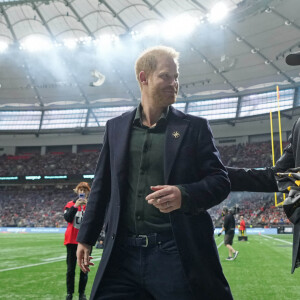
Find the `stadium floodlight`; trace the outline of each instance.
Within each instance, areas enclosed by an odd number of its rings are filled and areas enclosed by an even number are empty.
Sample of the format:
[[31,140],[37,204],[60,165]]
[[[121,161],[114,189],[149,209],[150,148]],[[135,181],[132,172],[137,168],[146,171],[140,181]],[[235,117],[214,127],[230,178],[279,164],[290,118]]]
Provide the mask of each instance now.
[[6,42],[2,41],[0,41],[0,53],[2,53],[6,51],[8,47],[8,44]]
[[150,36],[157,36],[159,33],[159,27],[157,25],[153,24],[146,26],[143,30],[143,36],[147,37]]
[[78,46],[77,45],[78,40],[76,39],[64,39],[63,42],[64,46],[70,49],[74,49]]
[[37,52],[48,51],[52,49],[53,47],[53,45],[48,38],[43,37],[39,36],[29,36],[21,43],[20,48],[21,50],[25,50],[31,52]]
[[157,25],[153,24],[146,26],[145,28],[140,31],[142,32],[136,31],[131,31],[131,35],[132,39],[137,40],[138,40],[149,37],[155,37],[159,35],[160,31],[160,30]]
[[199,20],[196,18],[189,15],[185,13],[178,16],[162,24],[161,31],[163,37],[167,39],[172,39],[176,37],[185,36],[187,36],[193,32],[198,24],[199,24]]
[[100,45],[104,46],[108,46],[108,47],[119,42],[119,37],[113,34],[112,35],[108,34],[102,34],[104,35],[100,35],[98,39],[99,39],[99,41]]
[[214,23],[216,23],[222,20],[226,17],[228,13],[228,9],[224,2],[219,2],[215,4],[211,10],[209,16],[208,14],[208,18],[209,22]]
[[88,36],[86,37],[80,37],[79,40],[83,45],[90,45],[92,41],[92,37]]

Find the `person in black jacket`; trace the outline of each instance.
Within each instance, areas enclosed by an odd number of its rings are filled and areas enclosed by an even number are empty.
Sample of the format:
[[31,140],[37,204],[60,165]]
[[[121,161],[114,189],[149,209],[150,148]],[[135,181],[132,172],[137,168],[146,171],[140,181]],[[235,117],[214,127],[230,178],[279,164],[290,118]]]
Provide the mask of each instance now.
[[[275,176],[278,173],[284,173],[291,169],[300,167],[300,117],[294,124],[291,134],[289,137],[289,143],[285,148],[282,156],[281,156],[273,167],[267,167],[263,169],[257,169],[237,168],[227,167],[228,175],[231,182],[231,191],[269,192],[277,192],[278,188]],[[294,228],[293,248],[292,269],[293,274],[295,267],[300,266],[300,229],[295,229],[300,227],[299,221],[297,223],[297,227]],[[286,63],[293,66],[300,65],[300,52],[291,54],[286,57]]]
[[236,259],[239,252],[240,251],[235,250],[232,246],[235,233],[235,220],[233,214],[229,211],[227,207],[223,207],[222,213],[225,217],[224,218],[224,223],[222,229],[218,234],[219,237],[221,235],[224,230],[225,232],[224,241],[224,245],[228,248],[229,254],[228,258],[225,260],[231,261]]

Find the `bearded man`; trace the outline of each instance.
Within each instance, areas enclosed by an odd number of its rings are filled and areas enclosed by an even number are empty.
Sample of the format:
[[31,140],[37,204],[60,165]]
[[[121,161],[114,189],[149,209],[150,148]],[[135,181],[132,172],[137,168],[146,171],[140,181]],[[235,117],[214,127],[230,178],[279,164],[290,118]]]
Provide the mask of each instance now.
[[232,299],[231,291],[223,273],[214,239],[214,230],[211,218],[206,210],[218,204],[226,198],[230,190],[230,183],[213,140],[212,134],[207,120],[180,112],[171,105],[175,103],[179,86],[178,59],[179,53],[172,48],[160,46],[148,49],[137,59],[135,67],[137,80],[141,91],[141,103],[137,108],[107,122],[103,146],[96,169],[88,205],[78,237],[77,261],[83,272],[88,272],[93,264],[89,255],[92,247],[96,242],[103,224],[106,210],[106,239],[102,259],[93,286],[90,299],[144,299],[172,300],[209,299]]

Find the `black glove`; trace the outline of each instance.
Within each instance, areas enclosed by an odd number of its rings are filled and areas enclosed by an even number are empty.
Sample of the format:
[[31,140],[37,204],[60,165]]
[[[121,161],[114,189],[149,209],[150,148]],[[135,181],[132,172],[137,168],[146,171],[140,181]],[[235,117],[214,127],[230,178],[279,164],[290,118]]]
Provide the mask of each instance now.
[[223,233],[219,232],[218,235],[219,236]]

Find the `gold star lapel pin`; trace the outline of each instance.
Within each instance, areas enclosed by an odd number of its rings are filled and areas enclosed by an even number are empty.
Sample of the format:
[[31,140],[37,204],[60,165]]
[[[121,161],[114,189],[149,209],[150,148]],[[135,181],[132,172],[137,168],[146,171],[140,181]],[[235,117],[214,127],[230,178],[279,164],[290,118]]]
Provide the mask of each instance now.
[[176,131],[172,133],[172,136],[176,139],[180,137],[180,133],[177,131]]

